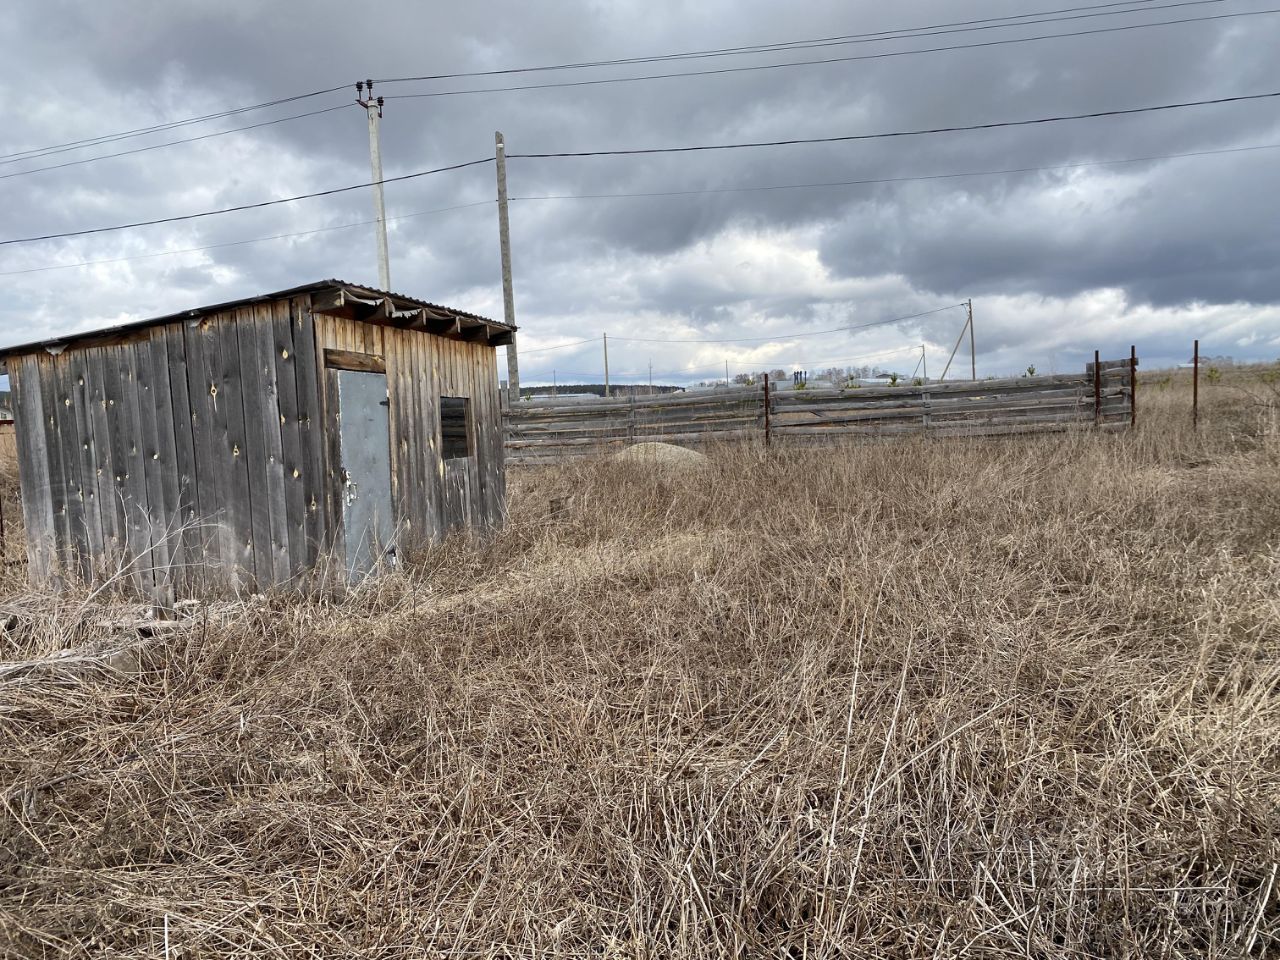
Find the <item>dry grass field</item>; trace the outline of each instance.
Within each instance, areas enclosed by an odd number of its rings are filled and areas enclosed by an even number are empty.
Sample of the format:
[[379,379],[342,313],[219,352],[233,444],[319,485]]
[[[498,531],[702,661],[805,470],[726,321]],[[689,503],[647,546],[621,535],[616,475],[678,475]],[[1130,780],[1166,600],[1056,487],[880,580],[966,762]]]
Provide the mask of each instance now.
[[[75,649],[50,665],[0,666],[0,956],[223,957],[1251,957],[1280,956],[1280,430],[1259,398],[1274,396],[1253,371],[1204,387],[1201,430],[1191,432],[1186,377],[1146,377],[1136,432],[995,440],[922,440],[805,450],[719,450],[694,473],[591,461],[513,475],[510,527],[486,544],[455,540],[343,600],[278,595],[205,605],[140,639],[138,654],[80,655],[119,648],[131,609],[106,597],[32,595],[15,565],[0,584],[0,659],[16,663]],[[0,477],[12,526],[15,482]]]

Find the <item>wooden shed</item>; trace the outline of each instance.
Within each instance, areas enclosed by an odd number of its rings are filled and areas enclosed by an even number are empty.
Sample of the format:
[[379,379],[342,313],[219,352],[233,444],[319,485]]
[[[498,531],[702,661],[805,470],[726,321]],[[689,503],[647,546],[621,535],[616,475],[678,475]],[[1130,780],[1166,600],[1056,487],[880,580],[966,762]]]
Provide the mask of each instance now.
[[512,327],[473,314],[335,279],[98,331],[0,350],[12,389],[30,570],[33,582],[55,585],[70,577],[98,583],[116,576],[160,601],[212,589],[255,590],[305,581],[318,566],[356,578],[463,525],[486,529],[501,524],[505,505],[503,448],[495,347],[510,342]]

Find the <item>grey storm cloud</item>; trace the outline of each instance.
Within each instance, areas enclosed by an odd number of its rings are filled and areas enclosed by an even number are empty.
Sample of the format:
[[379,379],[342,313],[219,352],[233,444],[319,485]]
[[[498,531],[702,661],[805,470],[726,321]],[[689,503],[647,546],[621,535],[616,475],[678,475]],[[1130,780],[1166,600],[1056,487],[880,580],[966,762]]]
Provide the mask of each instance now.
[[[1280,143],[1280,100],[1007,129],[690,154],[510,160],[510,193],[517,198],[623,194],[669,195],[512,201],[518,317],[530,345],[640,328],[731,337],[904,315],[972,296],[993,304],[988,363],[1006,365],[1125,341],[1140,309],[1161,355],[1174,360],[1184,325],[1219,323],[1223,352],[1275,356],[1280,294],[1276,150],[1056,169],[1031,169]],[[904,8],[862,2],[657,4],[388,4],[219,2],[90,4],[17,0],[0,20],[8,68],[3,72],[4,154],[333,87],[339,91],[203,124],[0,166],[2,174],[316,110],[352,99],[354,80],[465,72],[785,41],[1051,10],[1057,5],[930,0]],[[404,95],[872,54],[1267,9],[1255,0],[1137,2],[1120,15],[739,57],[378,85],[387,100],[382,145],[388,177],[492,155],[495,128],[516,154],[804,138],[996,122],[1280,90],[1280,16],[1261,15],[881,59],[616,84],[413,98]],[[0,269],[10,293],[0,311],[0,339],[11,340],[228,299],[332,275],[367,282],[376,276],[370,226],[370,197],[361,191],[207,219],[71,240],[0,248]],[[363,111],[356,107],[113,159],[0,180],[5,238],[162,217],[357,184],[369,178]],[[500,313],[491,164],[388,185],[394,287],[408,293]],[[955,324],[945,316],[823,346],[833,357],[922,337],[947,349]],[[661,364],[674,373],[708,358],[671,346]],[[1069,321],[1084,302],[1098,313],[1086,333]],[[50,271],[41,266],[125,258],[124,262]],[[551,369],[545,352],[528,361],[534,378]],[[1029,309],[1064,322],[1017,322]],[[810,187],[835,181],[898,181]]]

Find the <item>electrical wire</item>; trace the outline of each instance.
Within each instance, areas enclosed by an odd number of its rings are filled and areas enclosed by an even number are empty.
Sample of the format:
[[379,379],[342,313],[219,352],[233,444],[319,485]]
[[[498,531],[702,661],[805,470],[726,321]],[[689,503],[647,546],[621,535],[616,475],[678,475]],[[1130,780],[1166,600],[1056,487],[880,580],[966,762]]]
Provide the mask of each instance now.
[[886,184],[1055,171],[1087,167],[1117,165],[1221,155],[1265,150],[1280,149],[1280,143],[1274,143],[1200,151],[1106,160],[1084,161],[1055,165],[897,177],[801,183],[668,191],[544,195],[511,197],[510,202],[589,199],[618,199],[680,197],[700,195]]
[[[1221,155],[1264,150],[1280,149],[1280,143],[1276,143],[1130,158],[1078,162],[1056,165],[883,178],[673,191],[595,194],[569,194],[511,197],[511,202],[558,200],[655,198],[699,195],[931,181],[969,177],[1015,174]],[[0,273],[0,277],[140,260],[282,239],[287,239],[373,224],[375,220],[364,220],[313,230],[280,234],[147,254],[42,266]],[[493,199],[385,218],[390,222],[471,207],[494,204]],[[522,354],[565,348],[595,341],[593,339],[523,351]]]
[[[11,276],[91,266],[106,265],[192,253],[278,240],[304,237],[374,224],[378,220],[370,219],[307,230],[178,249],[159,251],[153,253],[34,267],[0,273],[0,277]],[[418,211],[385,218],[385,222],[392,222],[475,207],[493,205],[495,200],[485,200],[428,210]]]
[[[652,55],[514,68],[504,68],[407,77],[383,78],[374,82],[381,83],[419,82],[522,74],[734,56],[807,49],[820,47],[884,41],[967,31],[963,28],[987,30],[1032,25],[1038,23],[1149,12],[1155,10],[1220,3],[1225,0],[1190,0],[1158,6],[1142,6],[1156,0],[1124,0],[1122,1],[1003,16],[860,33]],[[1086,13],[1072,17],[1058,15],[1101,10],[1108,12]],[[1038,17],[1053,17],[1055,20],[1034,20]],[[1114,11],[1115,6],[1129,8]]]
[[162,123],[111,134],[0,155],[0,166],[8,164],[50,155],[168,130],[180,127],[238,115],[252,111],[299,101],[346,89],[350,84],[344,85],[226,110],[200,116]]
[[530,349],[521,348],[519,352],[521,356],[537,353],[569,348],[599,341],[600,337],[595,337],[569,343],[555,345]]
[[1280,91],[1121,109],[1009,121],[1001,121],[979,124],[863,134],[842,135],[838,136],[682,146],[563,152],[525,153],[507,153],[507,159],[547,159],[689,153],[707,151],[874,140],[1039,125],[1059,122],[1170,111],[1185,108],[1272,99],[1280,96]]
[[111,232],[139,227],[194,220],[228,213],[261,208],[344,193],[377,185],[406,181],[434,174],[462,169],[495,161],[492,156],[389,178],[311,193],[190,214],[89,229],[29,237],[0,240],[0,246],[20,244],[46,240],[76,237]]
[[883,59],[952,51],[995,47],[1021,43],[1099,35],[1156,27],[1215,21],[1280,13],[1280,7],[1262,10],[1237,12],[1058,33],[991,40],[968,44],[955,44],[899,51],[891,51],[838,57],[708,69],[569,81],[387,95],[386,100],[395,100],[462,96],[543,89],[566,88],[703,76],[735,74],[755,71]]
[[248,125],[209,133],[198,136],[139,147],[118,152],[73,160],[47,166],[0,174],[0,180],[85,164],[107,159],[143,153],[167,147],[206,140],[248,130],[256,129],[294,120],[328,113],[354,106],[354,102],[340,104],[321,109],[277,118]]
[[804,337],[820,336],[863,329],[917,319],[960,307],[965,307],[966,303],[958,303],[911,315],[890,318],[862,324],[850,325],[824,330],[780,336],[706,339],[666,339],[617,336],[613,339],[622,342],[672,344],[709,344],[787,341]]
[[[895,317],[861,324],[849,325],[824,330],[763,337],[696,339],[675,339],[610,336],[616,342],[659,344],[721,344],[787,342],[797,339],[859,330],[922,318],[967,305],[962,302],[911,315]],[[521,356],[579,346],[599,342],[600,336],[574,342],[520,351]]]

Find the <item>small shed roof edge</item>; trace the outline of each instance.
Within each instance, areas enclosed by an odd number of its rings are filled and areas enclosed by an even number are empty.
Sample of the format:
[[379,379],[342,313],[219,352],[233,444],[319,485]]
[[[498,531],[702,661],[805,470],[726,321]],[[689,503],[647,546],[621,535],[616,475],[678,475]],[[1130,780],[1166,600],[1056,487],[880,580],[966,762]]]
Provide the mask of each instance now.
[[236,308],[311,293],[333,292],[354,303],[367,303],[374,307],[386,301],[393,312],[426,310],[445,317],[491,328],[496,335],[513,332],[516,327],[475,314],[396,293],[335,279],[328,279],[275,292],[185,310],[174,313],[113,326],[93,329],[0,348],[0,364],[9,357],[60,346],[65,347],[80,341],[117,336],[141,330],[156,325],[194,319]]

